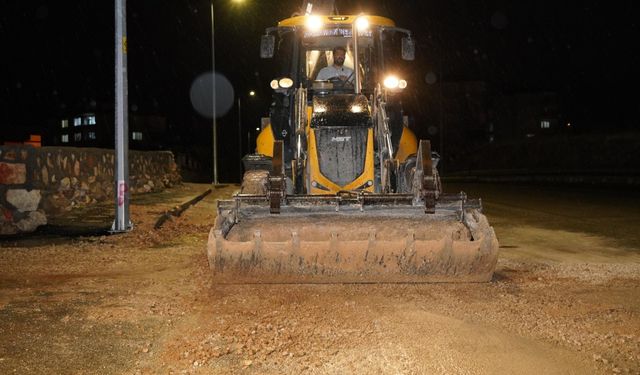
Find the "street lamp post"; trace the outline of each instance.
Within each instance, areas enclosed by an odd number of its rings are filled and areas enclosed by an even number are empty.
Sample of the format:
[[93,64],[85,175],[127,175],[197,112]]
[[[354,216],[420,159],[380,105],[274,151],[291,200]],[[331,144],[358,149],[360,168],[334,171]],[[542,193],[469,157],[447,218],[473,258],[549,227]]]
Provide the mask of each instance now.
[[444,106],[443,87],[442,74],[440,78],[439,89],[439,104],[440,108],[439,125],[439,135],[440,155],[441,159],[439,164],[440,168],[440,173],[443,174],[444,172],[445,165],[444,134]]
[[219,183],[217,165],[217,141],[216,96],[216,84],[215,61],[215,23],[214,0],[210,0],[211,14],[211,45],[212,67],[212,132],[213,154],[213,184],[216,185]]
[[[240,157],[239,156],[240,164],[240,171],[242,171],[243,164],[242,163],[243,150],[242,131],[243,127],[242,122],[242,95],[238,95],[237,101],[238,115],[238,145]],[[248,94],[250,99],[255,97],[256,93],[253,89]],[[250,144],[247,145],[248,149],[250,153]],[[242,175],[241,178],[242,181]]]
[[238,143],[239,153],[240,181],[242,181],[242,114],[241,99],[241,95],[239,95],[237,100],[238,112]]
[[[218,175],[218,160],[217,156],[218,152],[217,141],[217,129],[216,96],[216,81],[215,58],[215,21],[214,0],[210,0],[211,16],[211,47],[212,69],[212,126],[213,160],[213,185],[219,184]],[[233,0],[234,3],[241,3],[245,0]]]
[[115,0],[115,168],[114,175],[116,216],[111,229],[111,233],[123,233],[132,229],[129,212],[129,187],[128,136],[128,85],[127,62],[127,41],[126,18],[126,0]]

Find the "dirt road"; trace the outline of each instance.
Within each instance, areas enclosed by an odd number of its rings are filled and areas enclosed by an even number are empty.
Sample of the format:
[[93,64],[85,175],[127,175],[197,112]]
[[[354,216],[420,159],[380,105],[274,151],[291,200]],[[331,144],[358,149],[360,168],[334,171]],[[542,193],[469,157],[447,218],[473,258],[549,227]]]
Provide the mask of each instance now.
[[[640,249],[635,240],[640,232],[638,198],[602,201],[589,192],[496,190],[486,186],[465,186],[465,191],[483,193],[487,213],[503,246],[494,280],[488,284],[366,285],[213,285],[210,281],[204,246],[214,217],[214,198],[231,194],[235,187],[220,189],[157,232],[152,226],[161,213],[207,189],[206,185],[186,185],[161,194],[135,198],[131,208],[136,230],[124,235],[71,237],[49,235],[0,242],[0,373],[87,374],[277,373],[520,374],[579,374],[640,373]],[[80,222],[81,215],[59,226],[94,226],[106,217],[96,214]],[[525,195],[527,203],[517,203]]]

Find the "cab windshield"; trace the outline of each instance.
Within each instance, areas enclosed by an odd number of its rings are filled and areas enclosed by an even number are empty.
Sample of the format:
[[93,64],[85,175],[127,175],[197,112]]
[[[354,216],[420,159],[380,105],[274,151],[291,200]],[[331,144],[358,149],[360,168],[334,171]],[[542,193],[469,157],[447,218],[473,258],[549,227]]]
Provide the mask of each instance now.
[[[327,74],[319,75],[323,68],[334,66],[334,48],[341,47],[345,52],[345,56],[343,66],[348,74],[343,75],[344,84],[335,79],[343,89],[354,89],[354,51],[353,40],[351,36],[351,28],[334,28],[332,29],[324,29],[314,33],[305,32],[302,39],[302,45],[304,60],[304,72],[309,88],[319,87],[315,82],[327,80]],[[373,90],[373,63],[374,53],[372,32],[368,31],[359,35],[358,41],[359,57],[359,68],[362,89],[366,91]]]

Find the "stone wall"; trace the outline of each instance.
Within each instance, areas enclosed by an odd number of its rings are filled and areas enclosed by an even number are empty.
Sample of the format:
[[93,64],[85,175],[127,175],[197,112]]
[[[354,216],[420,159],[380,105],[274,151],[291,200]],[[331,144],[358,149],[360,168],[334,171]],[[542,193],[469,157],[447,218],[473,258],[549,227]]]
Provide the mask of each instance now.
[[[47,219],[74,208],[114,199],[114,176],[115,156],[112,150],[85,148],[69,148],[51,147],[35,148],[27,146],[0,146],[0,235],[30,232],[47,223]],[[129,151],[130,169],[130,182],[129,191],[134,194],[158,191],[181,182],[180,175],[171,152],[147,152]]]

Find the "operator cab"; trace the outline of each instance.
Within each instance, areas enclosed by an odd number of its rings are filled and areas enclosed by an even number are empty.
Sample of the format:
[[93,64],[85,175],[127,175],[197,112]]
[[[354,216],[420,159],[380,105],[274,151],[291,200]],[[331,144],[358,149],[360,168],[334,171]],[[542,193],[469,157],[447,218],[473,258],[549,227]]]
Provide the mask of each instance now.
[[[356,83],[356,74],[354,52],[350,38],[344,37],[314,37],[310,36],[302,39],[305,57],[305,66],[303,87],[307,87],[312,95],[325,95],[335,93],[355,93]],[[372,92],[374,88],[370,78],[371,70],[370,62],[372,51],[371,47],[372,43],[370,36],[367,43],[360,39],[360,57],[358,66],[360,82],[360,91]],[[344,60],[342,64],[336,64],[335,54],[341,55],[337,59],[342,59],[342,51],[344,51]],[[341,29],[328,30],[335,32]]]
[[[395,89],[403,89],[407,83],[402,79],[403,72],[398,69],[402,67],[402,60],[413,60],[414,46],[408,30],[399,28],[388,18],[373,16],[300,16],[281,21],[277,27],[267,29],[267,33],[262,37],[261,54],[263,58],[274,58],[279,74],[271,83],[271,87],[278,92],[287,93],[288,89],[303,88],[307,89],[309,102],[316,95],[345,94],[363,94],[368,97],[373,94],[378,83],[382,84],[387,77],[392,77],[391,83],[396,83]],[[336,48],[344,49],[344,70],[351,73],[340,78],[323,76],[320,71],[335,64],[334,52]]]
[[[291,160],[301,160],[305,154],[306,137],[311,137],[313,132],[304,133],[307,127],[314,131],[362,131],[362,137],[332,136],[328,140],[344,140],[341,145],[353,144],[357,138],[364,144],[370,142],[368,130],[380,134],[374,147],[377,154],[387,149],[393,154],[391,143],[399,144],[404,128],[401,94],[407,86],[404,60],[413,60],[415,47],[409,30],[396,27],[394,22],[386,17],[345,15],[306,15],[284,19],[275,27],[268,28],[261,41],[261,58],[270,59],[273,80],[269,83],[274,92],[269,114],[270,124],[265,135],[259,137],[257,152],[271,157],[270,139],[283,141],[285,168],[289,168]],[[340,77],[321,74],[323,70],[336,64],[336,48],[344,49],[344,61],[337,65],[349,73]],[[381,144],[380,137],[390,138],[386,143],[388,147]],[[376,123],[385,123],[375,131]]]

